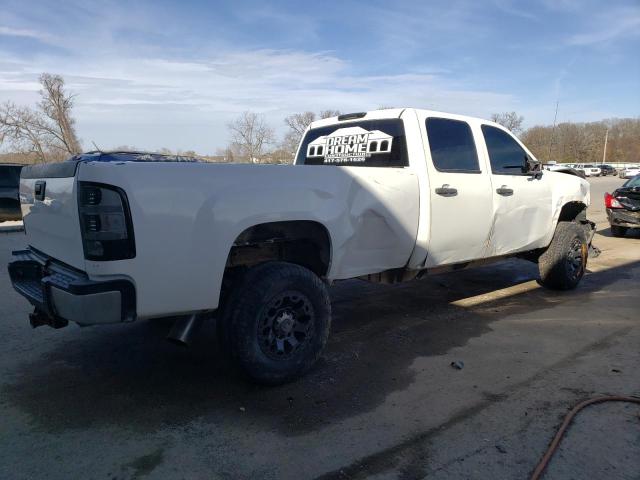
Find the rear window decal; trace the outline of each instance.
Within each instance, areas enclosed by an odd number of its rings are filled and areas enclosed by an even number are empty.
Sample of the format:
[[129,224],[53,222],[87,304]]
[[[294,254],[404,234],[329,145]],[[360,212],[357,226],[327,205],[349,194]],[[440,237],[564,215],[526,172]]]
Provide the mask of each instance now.
[[333,164],[365,162],[367,158],[379,154],[390,154],[392,146],[393,137],[379,130],[370,131],[360,127],[340,128],[326,136],[321,136],[308,144],[307,149],[307,159],[323,159],[323,163],[329,163]]

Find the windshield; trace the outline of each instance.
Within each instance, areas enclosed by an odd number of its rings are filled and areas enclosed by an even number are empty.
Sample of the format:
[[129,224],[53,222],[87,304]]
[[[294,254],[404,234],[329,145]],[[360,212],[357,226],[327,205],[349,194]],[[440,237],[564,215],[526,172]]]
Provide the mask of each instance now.
[[628,187],[626,188],[633,187],[640,187],[640,175],[638,175],[628,180],[628,181],[623,184],[623,187]]
[[296,164],[301,165],[329,165],[352,166],[403,167],[408,166],[408,160],[403,122],[399,119],[384,119],[382,120],[366,120],[354,122],[335,124],[329,126],[316,128],[308,131],[303,140],[299,149]]

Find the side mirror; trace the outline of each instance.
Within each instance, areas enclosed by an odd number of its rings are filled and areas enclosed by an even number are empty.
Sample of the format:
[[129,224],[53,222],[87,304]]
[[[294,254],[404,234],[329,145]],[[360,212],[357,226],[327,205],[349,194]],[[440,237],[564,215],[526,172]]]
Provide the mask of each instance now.
[[542,164],[538,161],[531,158],[526,154],[524,157],[524,163],[523,170],[525,174],[531,175],[535,178],[540,178],[542,175]]
[[537,161],[532,159],[527,155],[525,153],[524,160],[524,167],[525,173],[536,171],[540,171],[541,169],[541,163]]

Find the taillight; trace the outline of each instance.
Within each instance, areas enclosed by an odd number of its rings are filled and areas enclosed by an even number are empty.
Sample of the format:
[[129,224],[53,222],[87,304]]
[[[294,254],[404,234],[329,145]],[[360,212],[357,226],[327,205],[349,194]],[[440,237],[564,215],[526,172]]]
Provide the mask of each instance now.
[[609,193],[605,193],[605,198],[604,196],[605,203],[605,207],[608,208],[612,209],[619,208],[624,208],[620,203],[614,196]]
[[108,185],[86,182],[79,182],[78,204],[85,259],[103,261],[135,258],[135,245],[131,217],[126,194],[122,189]]

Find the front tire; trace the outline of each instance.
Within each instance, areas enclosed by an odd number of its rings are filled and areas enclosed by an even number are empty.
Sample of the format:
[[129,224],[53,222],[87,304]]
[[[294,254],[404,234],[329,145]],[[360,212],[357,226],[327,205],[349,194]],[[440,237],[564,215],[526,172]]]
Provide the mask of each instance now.
[[582,227],[574,222],[559,222],[550,245],[540,257],[538,261],[541,284],[548,288],[558,290],[569,290],[575,288],[583,277],[586,268],[588,252],[588,246],[585,233]]
[[619,226],[615,225],[611,225],[610,227],[612,235],[615,237],[624,237],[627,232],[628,228],[626,227]]
[[235,293],[230,296],[229,315],[225,315],[225,337],[235,362],[249,377],[260,383],[274,385],[288,382],[300,376],[312,367],[319,358],[327,342],[331,321],[331,305],[326,285],[312,272],[301,266],[284,262],[268,262],[249,269],[244,276]]

